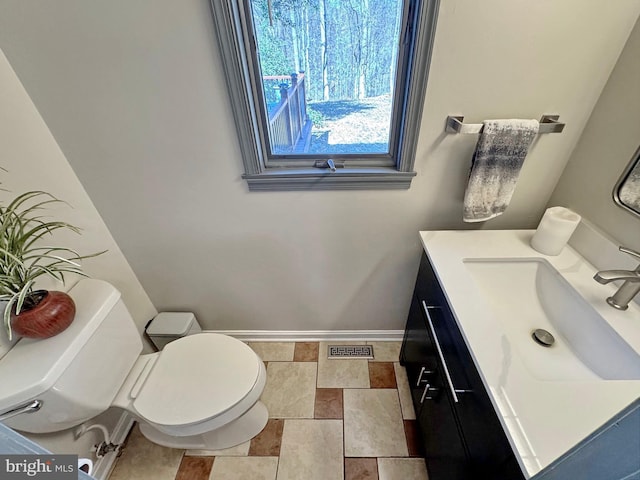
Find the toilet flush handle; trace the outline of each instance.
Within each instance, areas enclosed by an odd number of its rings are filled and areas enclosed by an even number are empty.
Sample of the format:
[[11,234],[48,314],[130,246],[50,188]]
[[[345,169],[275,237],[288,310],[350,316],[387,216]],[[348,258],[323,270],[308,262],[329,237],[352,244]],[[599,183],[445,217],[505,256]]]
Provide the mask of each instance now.
[[43,402],[39,400],[35,400],[23,405],[18,407],[4,412],[0,414],[0,421],[3,421],[23,413],[33,413],[39,410],[42,406]]

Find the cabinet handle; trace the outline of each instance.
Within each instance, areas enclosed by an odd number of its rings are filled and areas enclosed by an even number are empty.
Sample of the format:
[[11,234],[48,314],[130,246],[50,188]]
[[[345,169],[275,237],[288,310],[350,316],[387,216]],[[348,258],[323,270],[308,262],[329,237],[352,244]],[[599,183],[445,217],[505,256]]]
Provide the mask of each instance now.
[[424,389],[420,400],[420,404],[422,404],[427,397],[426,396],[430,388],[430,384],[427,383]]
[[416,387],[419,387],[423,380],[423,378],[422,380],[424,374],[429,375],[435,373],[431,370],[427,370],[426,367],[422,366],[420,371],[419,376],[417,380]]
[[[439,340],[436,334],[431,317],[429,312],[429,308],[423,300],[422,305],[428,321],[429,327],[433,337],[439,357],[443,367],[444,372],[447,382],[455,403],[459,403],[459,401],[457,393],[461,391],[455,389],[454,385],[453,385],[449,370],[442,351]],[[439,308],[437,307],[430,307],[433,308]]]

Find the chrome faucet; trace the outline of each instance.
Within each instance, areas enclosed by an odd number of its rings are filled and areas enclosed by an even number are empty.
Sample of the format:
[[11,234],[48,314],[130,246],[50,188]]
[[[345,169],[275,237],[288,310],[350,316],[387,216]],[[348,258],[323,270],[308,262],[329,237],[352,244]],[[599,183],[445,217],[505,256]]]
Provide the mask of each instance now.
[[[606,300],[609,305],[620,310],[626,310],[629,304],[640,291],[640,265],[634,270],[606,270],[597,272],[594,276],[594,279],[601,284],[607,284],[613,281],[620,280],[624,282],[613,296],[607,298]],[[640,253],[620,245],[619,250],[635,257],[640,260]]]

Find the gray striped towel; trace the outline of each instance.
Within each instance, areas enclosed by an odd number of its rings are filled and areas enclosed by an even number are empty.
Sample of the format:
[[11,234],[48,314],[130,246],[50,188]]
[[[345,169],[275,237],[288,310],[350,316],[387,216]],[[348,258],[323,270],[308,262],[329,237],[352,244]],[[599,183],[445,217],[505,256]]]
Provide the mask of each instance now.
[[464,199],[463,218],[464,222],[478,222],[485,221],[500,215],[506,210],[515,189],[516,183],[530,145],[538,132],[539,122],[535,120],[509,119],[511,120],[490,120],[483,122],[483,128],[474,153],[470,175]]

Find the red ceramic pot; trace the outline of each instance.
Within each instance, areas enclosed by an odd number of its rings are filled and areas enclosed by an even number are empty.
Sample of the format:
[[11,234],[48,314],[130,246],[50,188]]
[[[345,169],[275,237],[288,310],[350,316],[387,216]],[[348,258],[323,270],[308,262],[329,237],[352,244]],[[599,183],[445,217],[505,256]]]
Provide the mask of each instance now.
[[11,316],[11,325],[14,332],[22,337],[43,339],[57,335],[66,329],[73,321],[76,309],[72,298],[64,292],[55,291],[37,290],[30,295],[30,301],[26,301],[19,315],[15,315],[15,306]]

